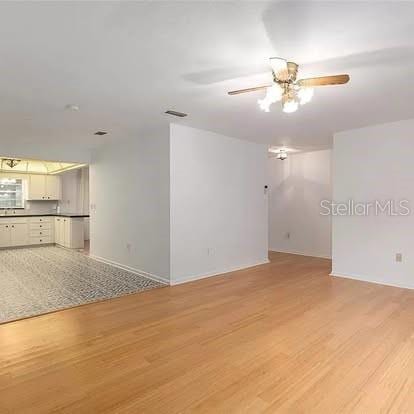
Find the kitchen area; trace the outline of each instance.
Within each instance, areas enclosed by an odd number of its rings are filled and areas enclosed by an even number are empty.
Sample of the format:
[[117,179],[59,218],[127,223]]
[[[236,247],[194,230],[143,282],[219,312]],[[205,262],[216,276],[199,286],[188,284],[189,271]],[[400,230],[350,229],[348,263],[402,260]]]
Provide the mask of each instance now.
[[87,165],[79,164],[10,158],[2,157],[0,163],[0,249],[13,248],[26,246],[47,245],[53,244],[70,249],[75,249],[88,251],[89,237],[89,170]]
[[[129,270],[90,254],[89,243],[89,165],[80,164],[0,157],[0,324],[36,316],[159,287],[163,284],[144,275]],[[96,216],[96,204],[92,203],[91,211]]]

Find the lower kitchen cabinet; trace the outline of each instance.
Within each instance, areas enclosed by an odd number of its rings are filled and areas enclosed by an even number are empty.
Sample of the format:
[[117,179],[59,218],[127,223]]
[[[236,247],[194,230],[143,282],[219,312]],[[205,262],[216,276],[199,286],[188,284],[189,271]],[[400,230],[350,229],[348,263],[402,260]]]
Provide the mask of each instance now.
[[0,226],[0,247],[6,247],[11,245],[11,232],[9,226],[9,224],[3,223],[1,223]]
[[55,243],[62,246],[67,248],[71,248],[80,249],[84,247],[84,218],[55,217],[55,224],[54,229]]
[[29,230],[30,244],[49,244],[55,242],[54,237],[54,217],[30,217],[28,220]]
[[30,245],[38,245],[55,243],[64,247],[70,248],[79,249],[84,247],[84,219],[80,218],[41,216],[35,216],[31,217],[0,217],[0,248]]
[[11,245],[14,246],[18,246],[25,245],[29,244],[29,240],[27,228],[27,224],[21,223],[12,223],[11,226],[10,230],[11,236]]
[[0,247],[18,246],[27,245],[29,244],[28,227],[27,223],[19,221],[11,221],[6,221],[8,222],[1,221],[0,226]]

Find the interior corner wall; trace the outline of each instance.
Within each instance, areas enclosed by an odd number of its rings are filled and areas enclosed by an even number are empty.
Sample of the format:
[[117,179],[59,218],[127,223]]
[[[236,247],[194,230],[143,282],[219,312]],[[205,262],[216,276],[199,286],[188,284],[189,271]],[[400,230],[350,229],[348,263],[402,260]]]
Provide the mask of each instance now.
[[176,124],[170,124],[170,187],[171,259],[171,282],[175,284],[268,262],[268,241],[267,196],[263,187],[267,184],[266,162],[267,158],[267,147],[262,145]]
[[154,134],[104,146],[94,153],[90,169],[90,249],[93,257],[169,282],[170,261],[169,186],[169,142],[168,129],[164,133]]
[[321,215],[321,200],[331,200],[332,196],[331,177],[331,149],[310,152],[300,153],[289,155],[287,159],[282,161],[275,158],[268,158],[268,167],[270,188],[269,197],[269,246],[270,250],[304,255],[331,258],[331,217]]
[[[414,154],[414,119],[337,133],[334,137],[333,177],[333,194],[335,203],[347,203],[350,199],[357,203],[374,203],[378,200],[382,205],[391,200],[395,207],[394,211],[402,213],[406,211],[398,207],[401,201],[407,200],[411,210],[411,214],[393,216],[388,214],[389,210],[378,214],[371,208],[368,215],[350,215],[333,216],[333,275],[347,277],[401,287],[414,288],[414,257],[413,253],[414,239],[414,168],[413,164]],[[402,253],[402,262],[396,262],[396,253]]]

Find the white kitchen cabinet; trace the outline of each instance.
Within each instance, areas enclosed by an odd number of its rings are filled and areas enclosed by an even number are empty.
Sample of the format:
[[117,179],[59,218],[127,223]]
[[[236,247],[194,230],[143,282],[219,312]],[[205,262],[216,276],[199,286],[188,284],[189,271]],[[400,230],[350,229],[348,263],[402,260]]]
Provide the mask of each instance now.
[[40,216],[35,216],[31,217],[4,217],[0,218],[0,248],[29,245],[38,245],[55,243],[66,248],[79,249],[84,248],[84,218],[80,217],[62,217]]
[[10,247],[30,245],[41,244],[49,244],[54,242],[53,223],[50,217],[38,217],[34,218],[20,217],[5,217],[0,219],[0,247]]
[[3,221],[3,218],[0,224],[0,247],[19,246],[28,245],[29,243],[28,225],[26,221],[17,220],[15,223],[14,220],[8,221]]
[[2,223],[4,222],[0,223],[0,247],[6,247],[11,245],[11,235],[9,225],[8,223]]
[[14,223],[9,225],[10,233],[10,245],[13,246],[19,246],[28,245],[29,243],[28,224],[26,223]]
[[76,247],[72,245],[72,220],[69,218],[64,218],[63,223],[64,221],[64,229],[63,246],[68,248],[72,248]]
[[31,175],[29,176],[28,185],[28,200],[44,200],[46,189],[45,175]]
[[28,189],[28,200],[57,200],[61,199],[61,179],[59,176],[51,175],[37,175],[33,174],[29,176]]
[[30,244],[47,244],[54,243],[54,218],[46,216],[39,216],[35,217],[30,217],[29,222]]
[[84,247],[84,218],[55,217],[55,243],[64,247],[69,248],[76,249],[80,249]]
[[53,175],[47,175],[46,178],[46,196],[48,200],[60,200],[61,198],[61,179],[59,176]]
[[55,243],[59,245],[64,246],[65,242],[65,225],[64,218],[62,217],[55,217],[55,224],[54,228],[55,236]]

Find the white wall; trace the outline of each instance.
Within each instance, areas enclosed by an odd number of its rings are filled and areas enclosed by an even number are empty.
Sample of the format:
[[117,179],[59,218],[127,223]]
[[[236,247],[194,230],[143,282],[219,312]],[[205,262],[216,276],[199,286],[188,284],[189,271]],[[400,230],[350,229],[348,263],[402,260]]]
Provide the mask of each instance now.
[[[358,202],[372,202],[376,200],[393,200],[397,202],[403,199],[408,199],[412,210],[414,205],[414,120],[409,120],[338,133],[334,138],[333,181],[333,193],[335,202],[341,202],[353,199]],[[357,278],[369,281],[414,288],[414,215],[396,217],[372,214],[366,217],[358,216],[333,216],[333,274]],[[398,263],[395,259],[396,253],[402,253],[402,262]]]
[[184,281],[267,262],[268,254],[268,242],[267,197],[264,193],[264,187],[267,183],[266,163],[267,159],[267,148],[263,145],[256,144],[197,129],[172,124],[170,130],[171,228],[171,271],[172,283],[179,283]]
[[331,217],[321,215],[320,201],[326,199],[331,200],[332,196],[331,179],[331,149],[311,152],[301,153],[289,155],[287,159],[283,161],[273,158],[269,158],[268,165],[270,189],[269,194],[269,250],[322,257],[331,257]]
[[169,256],[170,252],[169,215],[169,145],[168,130],[165,134],[151,135],[103,147],[94,154],[90,170],[90,226],[91,252],[92,256],[98,257],[168,280],[170,267]]
[[88,172],[90,168],[86,167],[86,168],[78,169],[65,172],[61,174],[60,173],[62,189],[62,198],[59,204],[61,208],[61,212],[89,214],[89,176]]

